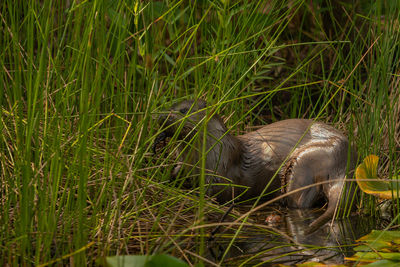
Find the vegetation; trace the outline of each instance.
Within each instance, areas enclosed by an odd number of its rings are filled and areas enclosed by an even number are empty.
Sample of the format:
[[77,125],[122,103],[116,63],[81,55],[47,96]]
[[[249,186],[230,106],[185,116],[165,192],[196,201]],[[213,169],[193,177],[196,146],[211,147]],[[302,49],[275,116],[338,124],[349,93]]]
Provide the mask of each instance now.
[[360,244],[353,249],[358,252],[353,256],[346,259],[353,261],[361,262],[367,266],[395,266],[399,264],[400,256],[400,252],[398,248],[400,232],[398,231],[372,231],[371,233],[359,239]]
[[[1,106],[0,129],[0,265],[34,265],[68,264],[80,266],[92,265],[98,257],[120,254],[170,254],[182,259],[190,265],[200,262],[210,264],[205,258],[205,239],[214,226],[212,217],[220,218],[226,209],[204,197],[204,185],[191,191],[181,189],[169,180],[174,166],[173,142],[157,155],[153,155],[151,145],[160,131],[154,118],[172,104],[183,99],[202,97],[215,107],[234,134],[250,131],[254,127],[281,119],[296,117],[313,118],[330,123],[345,131],[356,146],[361,159],[372,152],[382,159],[381,177],[389,178],[399,173],[400,124],[399,1],[309,1],[301,0],[279,1],[203,1],[140,1],[136,0],[84,1],[19,1],[3,0],[0,5],[0,100]],[[377,215],[374,196],[364,196],[359,205],[367,213]],[[394,200],[393,213],[398,215],[400,211],[398,200]],[[226,260],[226,251],[219,260]]]
[[398,189],[400,185],[398,176],[393,176],[391,180],[387,180],[381,179],[377,176],[377,170],[379,158],[375,155],[368,155],[363,161],[357,168],[355,174],[355,178],[360,189],[365,193],[374,195],[382,199],[390,199],[399,197],[398,193],[399,193]]

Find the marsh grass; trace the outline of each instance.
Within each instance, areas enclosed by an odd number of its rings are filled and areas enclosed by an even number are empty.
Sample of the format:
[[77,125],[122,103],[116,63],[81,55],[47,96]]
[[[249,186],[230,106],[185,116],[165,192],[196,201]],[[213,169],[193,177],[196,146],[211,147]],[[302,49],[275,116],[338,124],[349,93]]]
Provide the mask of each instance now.
[[[232,133],[243,133],[263,124],[292,117],[317,118],[335,125],[346,132],[357,148],[360,158],[372,152],[383,158],[381,173],[388,178],[399,172],[400,123],[399,88],[399,1],[354,1],[340,6],[337,1],[169,1],[162,2],[132,1],[17,1],[3,0],[0,5],[0,85],[1,119],[0,158],[1,166],[0,261],[2,265],[36,265],[67,264],[83,266],[102,256],[120,254],[171,253],[191,264],[204,261],[206,236],[216,225],[208,225],[208,218],[221,216],[226,208],[216,205],[204,195],[204,170],[200,178],[200,187],[190,191],[171,185],[170,176],[176,160],[169,152],[174,149],[174,142],[169,143],[163,152],[153,156],[151,149],[155,136],[160,133],[154,118],[179,100],[200,97],[208,101],[223,117]],[[376,200],[365,195],[358,203],[368,213],[376,215]],[[399,208],[393,208],[393,214],[399,214]]]

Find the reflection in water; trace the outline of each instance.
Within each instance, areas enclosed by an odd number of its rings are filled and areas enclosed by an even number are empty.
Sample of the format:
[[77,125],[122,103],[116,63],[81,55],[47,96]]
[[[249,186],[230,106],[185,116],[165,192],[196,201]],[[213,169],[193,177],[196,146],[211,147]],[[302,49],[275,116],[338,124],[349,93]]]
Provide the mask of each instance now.
[[[270,225],[267,231],[265,227],[249,226],[244,227],[235,242],[226,255],[221,265],[224,266],[250,266],[256,264],[260,264],[260,266],[267,266],[277,264],[296,264],[308,261],[314,261],[327,264],[338,264],[344,262],[344,257],[353,254],[352,247],[355,240],[377,228],[376,224],[372,218],[358,216],[345,219],[335,220],[332,225],[328,223],[313,233],[309,235],[304,234],[313,220],[319,217],[323,212],[314,212],[307,210],[289,210],[283,214],[279,214],[266,211],[260,212],[255,216],[250,218],[254,224]],[[219,263],[233,235],[221,232],[221,235],[217,235],[214,241],[209,243],[209,259]]]

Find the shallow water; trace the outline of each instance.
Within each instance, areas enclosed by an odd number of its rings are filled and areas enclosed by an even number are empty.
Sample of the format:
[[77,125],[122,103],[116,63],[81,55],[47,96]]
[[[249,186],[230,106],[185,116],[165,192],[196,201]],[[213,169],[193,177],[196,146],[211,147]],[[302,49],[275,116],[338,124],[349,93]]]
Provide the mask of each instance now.
[[[291,265],[312,261],[327,264],[341,264],[345,262],[344,257],[354,254],[352,248],[358,238],[369,233],[373,229],[378,229],[382,227],[371,217],[353,216],[349,218],[336,220],[332,223],[327,223],[315,232],[309,235],[305,235],[305,232],[312,221],[319,217],[323,212],[314,212],[310,210],[294,210],[274,211],[270,209],[256,212],[258,213],[251,216],[251,226],[245,226],[234,243],[221,262],[222,257],[232,237],[233,232],[228,233],[221,230],[215,237],[214,241],[209,242],[209,253],[208,257],[211,261],[219,263],[223,266],[252,266],[257,265],[264,266],[268,266],[280,264]],[[270,222],[266,222],[267,217]]]

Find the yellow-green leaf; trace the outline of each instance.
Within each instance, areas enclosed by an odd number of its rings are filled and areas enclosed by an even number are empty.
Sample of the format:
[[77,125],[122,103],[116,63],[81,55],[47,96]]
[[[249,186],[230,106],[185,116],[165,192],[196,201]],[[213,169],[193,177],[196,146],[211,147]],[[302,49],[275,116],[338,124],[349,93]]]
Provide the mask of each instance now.
[[366,193],[374,195],[380,198],[387,199],[392,199],[392,197],[399,198],[400,181],[396,178],[392,180],[385,180],[378,178],[377,174],[377,170],[379,158],[375,155],[368,155],[364,160],[356,169],[356,179],[357,183],[362,191]]

